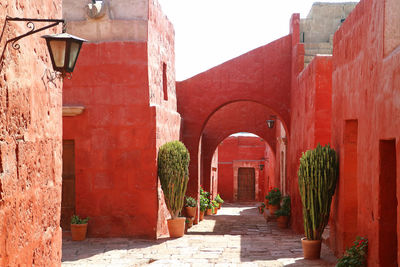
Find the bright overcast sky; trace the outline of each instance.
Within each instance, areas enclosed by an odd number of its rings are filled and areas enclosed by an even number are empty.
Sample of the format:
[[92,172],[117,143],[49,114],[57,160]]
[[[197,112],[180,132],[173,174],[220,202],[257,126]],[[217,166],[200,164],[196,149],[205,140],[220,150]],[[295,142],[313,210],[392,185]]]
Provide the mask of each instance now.
[[307,0],[192,0],[158,0],[162,7],[163,11],[174,25],[175,31],[176,79],[180,81],[186,79],[235,57],[289,34],[289,21],[292,13],[300,13],[301,18],[306,17],[311,7],[313,2],[347,2],[349,1],[333,0],[329,1],[323,0],[315,1]]

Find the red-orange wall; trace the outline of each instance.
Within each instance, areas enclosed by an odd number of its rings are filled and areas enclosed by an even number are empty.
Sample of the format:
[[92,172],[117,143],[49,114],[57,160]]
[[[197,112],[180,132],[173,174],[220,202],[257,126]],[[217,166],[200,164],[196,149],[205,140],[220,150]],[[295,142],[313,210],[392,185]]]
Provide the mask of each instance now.
[[[10,42],[5,50],[3,60],[0,66],[0,266],[61,266],[61,232],[60,225],[62,153],[61,141],[62,129],[62,81],[58,80],[50,81],[46,74],[53,71],[46,44],[41,35],[61,33],[61,25],[23,38],[16,43],[20,46],[20,50],[15,50]],[[62,15],[61,0],[52,1],[48,0],[26,1],[2,0],[0,4],[0,24],[3,31],[6,15],[11,17],[44,18],[55,18],[60,19]],[[0,54],[5,47],[5,41],[21,35],[29,31],[25,22],[15,22],[9,21],[4,29],[0,46]],[[35,23],[37,30],[40,24]]]
[[[266,170],[269,170],[269,162],[266,162],[265,157],[265,152],[270,150],[264,140],[258,137],[238,136],[230,136],[223,141],[218,147],[218,190],[222,198],[228,202],[232,202],[235,200],[234,191],[234,166],[240,166],[244,163],[243,167],[247,167],[247,164],[252,164],[259,176],[259,181],[258,185],[259,191],[255,195],[257,201],[262,201],[265,195],[266,175]],[[260,164],[264,164],[263,170],[258,169]]]
[[[64,105],[82,105],[86,108],[82,115],[74,117],[64,117],[64,139],[75,139],[76,197],[76,214],[91,217],[88,232],[89,236],[141,236],[154,238],[167,234],[166,220],[169,216],[157,176],[157,152],[159,147],[167,141],[179,139],[181,117],[176,110],[174,51],[174,31],[172,26],[163,14],[155,1],[149,5],[148,42],[112,42],[90,43],[83,47],[73,79],[65,83],[63,99]],[[168,100],[165,99],[163,86],[167,86]],[[166,64],[166,74],[163,73],[163,64]]]
[[327,56],[317,56],[298,77],[298,82],[292,90],[292,100],[293,116],[291,122],[291,133],[289,139],[287,162],[287,191],[291,198],[292,204],[291,223],[291,227],[298,232],[303,232],[302,206],[298,188],[298,180],[297,173],[299,164],[299,160],[303,152],[307,150],[312,149],[319,143],[323,145],[330,142],[331,102],[331,78],[332,68],[331,57]]
[[[356,177],[339,180],[337,199],[334,204],[335,216],[332,230],[336,238],[332,240],[332,246],[339,251],[343,250],[344,241],[348,240],[347,225],[352,222],[348,216],[356,217],[356,232],[350,232],[352,239],[355,234],[368,237],[369,241],[368,258],[368,266],[397,266],[394,259],[384,254],[396,247],[390,242],[393,237],[399,236],[399,208],[394,202],[383,204],[386,197],[392,193],[388,188],[396,188],[397,194],[397,199],[400,199],[399,163],[400,115],[399,97],[400,79],[400,43],[399,36],[400,22],[399,18],[400,2],[391,0],[365,0],[360,2],[336,34],[334,40],[332,87],[333,95],[332,142],[339,152],[340,158],[340,178],[345,177],[348,168],[356,167]],[[391,158],[380,158],[381,149],[379,145],[381,140],[393,140],[395,145],[394,149],[397,156],[397,183],[385,181],[385,177],[380,170],[380,164],[390,162]],[[348,151],[345,146],[346,134],[346,124],[348,120],[356,120],[358,125],[356,148],[358,158],[352,159],[354,166],[349,166],[346,161]],[[385,232],[385,222],[390,218],[397,219],[397,233],[394,229],[388,236]],[[385,51],[385,45],[388,41],[398,47],[393,51]],[[349,202],[358,202],[352,210],[347,209]],[[397,243],[397,255],[399,252],[399,237]],[[391,28],[393,34],[384,31]],[[349,199],[348,195],[357,196]],[[391,170],[396,173],[395,167]],[[390,18],[391,12],[394,17]]]

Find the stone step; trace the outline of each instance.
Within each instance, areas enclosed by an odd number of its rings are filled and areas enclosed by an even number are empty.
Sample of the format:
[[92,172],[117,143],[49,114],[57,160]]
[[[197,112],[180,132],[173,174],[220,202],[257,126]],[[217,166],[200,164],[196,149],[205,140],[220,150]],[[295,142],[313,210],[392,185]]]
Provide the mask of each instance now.
[[305,54],[308,55],[325,54],[332,54],[332,48],[327,48],[329,49],[323,48],[325,49],[305,49]]
[[330,49],[332,48],[332,44],[328,42],[322,42],[320,43],[304,43],[305,49]]

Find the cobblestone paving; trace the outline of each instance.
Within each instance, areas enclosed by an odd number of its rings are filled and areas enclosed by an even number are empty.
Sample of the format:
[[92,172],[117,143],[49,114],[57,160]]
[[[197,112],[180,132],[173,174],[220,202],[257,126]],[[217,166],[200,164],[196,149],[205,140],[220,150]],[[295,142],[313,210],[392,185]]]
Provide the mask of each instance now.
[[301,235],[294,234],[291,230],[287,229],[282,230],[277,227],[275,222],[266,222],[263,216],[258,213],[255,204],[227,204],[218,211],[218,215],[205,216],[205,220],[192,227],[184,237],[176,239],[165,238],[157,240],[151,240],[120,238],[104,239],[92,238],[79,242],[74,242],[67,238],[63,239],[63,250],[62,267],[77,266],[81,267],[90,266],[124,267],[141,266],[199,266],[203,267],[210,266],[220,267],[225,266],[335,266],[336,259],[328,248],[324,244],[323,246],[320,260],[304,260],[300,242]]

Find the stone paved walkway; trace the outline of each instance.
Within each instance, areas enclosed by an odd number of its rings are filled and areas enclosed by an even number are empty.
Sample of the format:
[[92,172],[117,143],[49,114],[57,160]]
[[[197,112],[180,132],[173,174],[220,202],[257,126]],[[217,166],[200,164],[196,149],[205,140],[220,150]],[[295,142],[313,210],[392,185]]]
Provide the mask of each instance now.
[[263,216],[258,213],[255,204],[241,205],[226,204],[223,208],[218,211],[218,215],[205,216],[205,220],[192,227],[184,237],[176,239],[167,238],[156,240],[117,238],[107,239],[91,238],[81,242],[74,242],[67,238],[63,238],[63,254],[62,267],[77,266],[81,267],[90,266],[124,267],[141,266],[199,266],[203,267],[212,266],[335,266],[336,259],[324,244],[322,249],[321,260],[310,261],[302,259],[301,235],[296,235],[288,229],[283,230],[278,228],[275,222],[266,222]]

